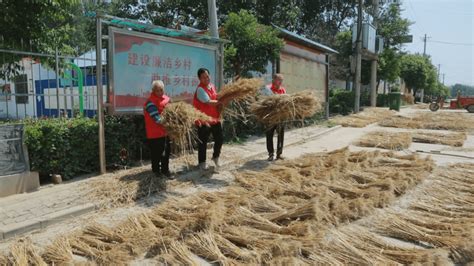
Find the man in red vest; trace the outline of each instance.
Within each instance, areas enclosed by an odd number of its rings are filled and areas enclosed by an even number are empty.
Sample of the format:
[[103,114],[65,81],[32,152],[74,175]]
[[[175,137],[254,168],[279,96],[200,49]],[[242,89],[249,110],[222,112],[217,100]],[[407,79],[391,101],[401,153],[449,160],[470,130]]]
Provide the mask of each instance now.
[[[266,134],[266,140],[268,155],[269,153],[268,161],[274,161],[274,147],[273,140],[274,132],[277,131],[277,149],[276,160],[283,159],[281,155],[283,151],[284,133],[284,126],[283,124],[277,125],[267,129]],[[264,89],[261,94],[263,95],[282,94],[286,94],[286,89],[282,86],[283,78],[283,74],[275,74],[273,77],[272,83],[267,85]]]
[[193,100],[193,104],[196,109],[206,114],[213,119],[210,121],[196,121],[198,128],[198,137],[199,141],[198,146],[198,157],[199,167],[203,170],[207,170],[206,157],[207,144],[209,139],[210,134],[212,134],[214,140],[213,155],[212,159],[215,165],[215,169],[219,170],[220,165],[219,162],[219,158],[223,141],[223,132],[220,117],[219,105],[224,103],[222,103],[217,100],[217,93],[215,85],[210,82],[210,73],[208,69],[200,68],[197,73],[200,83],[197,88]]
[[167,177],[171,176],[169,169],[170,143],[167,135],[167,131],[161,123],[161,114],[166,105],[170,102],[170,98],[164,94],[164,83],[160,80],[155,80],[152,84],[152,91],[148,99],[144,105],[144,116],[147,140],[151,153],[152,170],[155,174],[158,177],[162,175]]

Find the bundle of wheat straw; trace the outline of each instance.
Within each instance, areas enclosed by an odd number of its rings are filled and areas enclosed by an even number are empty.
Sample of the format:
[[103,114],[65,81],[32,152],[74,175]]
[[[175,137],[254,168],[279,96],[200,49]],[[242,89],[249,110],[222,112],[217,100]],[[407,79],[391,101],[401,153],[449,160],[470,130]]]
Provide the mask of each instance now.
[[251,104],[250,110],[260,122],[267,126],[272,126],[291,121],[297,121],[311,116],[321,109],[321,104],[311,91],[304,91],[294,94],[274,95],[262,97],[262,99]]
[[176,241],[169,244],[166,248],[166,253],[172,256],[165,262],[170,263],[170,265],[187,265],[198,266],[199,264],[194,254],[189,250],[185,244]]
[[42,256],[45,261],[49,264],[58,265],[64,265],[72,263],[73,257],[72,248],[67,237],[61,237],[56,239],[52,244],[46,247],[44,252]]
[[436,144],[440,144],[447,145],[455,147],[459,147],[463,146],[467,136],[465,132],[459,133],[443,133],[423,132],[416,132],[412,134],[413,142],[425,143]]
[[333,118],[334,122],[344,127],[355,127],[359,128],[364,127],[370,124],[375,123],[394,115],[396,112],[381,108],[365,108],[364,111],[360,112],[356,114],[352,114],[348,116],[340,116]]
[[154,174],[148,171],[144,172],[143,169],[135,169],[130,171],[103,177],[92,180],[90,184],[92,188],[89,192],[88,196],[98,201],[101,205],[101,207],[112,207],[124,205],[132,203],[149,196],[165,188],[166,184],[163,179],[157,179]]
[[21,239],[15,243],[11,246],[9,260],[11,265],[31,265],[46,266],[46,263],[40,255],[37,249],[33,244],[30,238]]
[[250,97],[254,97],[259,89],[263,86],[263,80],[258,78],[254,78],[248,79],[242,78],[236,81],[225,85],[218,94],[218,99],[224,102],[245,100]]
[[394,150],[401,150],[406,149],[410,146],[412,141],[412,137],[410,133],[398,132],[394,133],[392,132],[387,132],[377,131],[375,132],[371,132],[367,134],[357,141],[355,144],[362,147],[371,147],[387,149]]
[[8,265],[8,259],[5,255],[1,254],[0,255],[0,265]]
[[193,106],[184,102],[177,102],[175,103],[171,103],[166,106],[161,114],[162,118],[162,123],[166,129],[170,140],[184,151],[188,149],[192,144],[196,137],[194,127],[196,120],[206,121],[210,121],[212,119],[210,117],[194,108]]
[[190,250],[195,254],[208,260],[213,262],[217,262],[220,264],[226,264],[227,259],[224,255],[219,248],[217,244],[214,236],[212,232],[204,231],[191,236],[188,240],[187,244]]
[[435,113],[429,112],[422,112],[424,113],[419,113],[412,117],[408,117],[400,116],[392,117],[383,121],[379,123],[381,126],[388,127],[402,128],[421,129],[446,130],[465,131],[474,129],[474,118],[468,114],[458,113],[447,113],[439,112]]
[[405,94],[402,96],[404,101],[408,104],[411,105],[415,104],[415,100],[414,96],[410,93],[406,94]]

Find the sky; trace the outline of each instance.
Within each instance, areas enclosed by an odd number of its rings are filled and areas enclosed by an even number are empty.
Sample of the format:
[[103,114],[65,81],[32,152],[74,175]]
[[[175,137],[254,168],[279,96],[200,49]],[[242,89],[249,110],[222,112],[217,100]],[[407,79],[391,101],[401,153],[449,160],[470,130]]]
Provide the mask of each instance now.
[[443,82],[443,74],[445,74],[445,85],[452,85],[459,83],[474,86],[474,0],[402,0],[402,16],[415,23],[410,28],[410,34],[413,35],[413,42],[404,46],[406,51],[414,53],[423,53],[423,37],[426,33],[429,39],[426,45],[426,53],[431,56],[433,64],[436,66],[441,65],[440,77],[440,81]]

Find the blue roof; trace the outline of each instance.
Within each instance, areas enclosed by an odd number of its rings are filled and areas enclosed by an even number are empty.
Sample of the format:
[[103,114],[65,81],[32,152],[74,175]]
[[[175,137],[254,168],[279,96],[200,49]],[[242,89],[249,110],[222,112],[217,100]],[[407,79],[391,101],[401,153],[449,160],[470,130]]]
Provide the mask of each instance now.
[[275,25],[272,26],[279,30],[282,36],[304,45],[309,46],[318,50],[321,50],[327,53],[338,53],[337,51],[329,47],[309,39],[298,34],[287,30],[283,28],[282,28]]

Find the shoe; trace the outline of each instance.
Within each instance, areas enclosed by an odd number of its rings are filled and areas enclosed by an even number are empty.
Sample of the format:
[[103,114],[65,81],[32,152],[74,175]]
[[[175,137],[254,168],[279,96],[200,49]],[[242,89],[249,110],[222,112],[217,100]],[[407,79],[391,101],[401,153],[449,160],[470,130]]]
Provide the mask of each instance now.
[[215,170],[218,171],[219,171],[220,167],[219,158],[217,157],[212,159],[215,165]]
[[274,156],[273,155],[269,155],[268,159],[266,160],[271,161],[275,160],[274,159]]
[[204,171],[208,170],[208,166],[206,162],[202,162],[204,163],[199,163],[199,168],[200,170],[204,170]]
[[284,160],[285,158],[283,156],[279,155],[277,155],[276,160]]
[[171,173],[170,171],[162,171],[161,174],[165,177],[169,179],[174,179],[174,177]]

